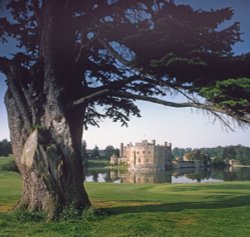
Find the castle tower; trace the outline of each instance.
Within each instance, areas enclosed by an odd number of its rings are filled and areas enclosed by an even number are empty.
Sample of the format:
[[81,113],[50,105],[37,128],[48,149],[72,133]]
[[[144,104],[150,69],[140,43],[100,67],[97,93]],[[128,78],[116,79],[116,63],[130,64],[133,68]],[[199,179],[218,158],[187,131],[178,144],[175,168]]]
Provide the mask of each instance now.
[[156,145],[156,140],[151,140],[150,144],[147,140],[143,140],[143,141],[134,145],[130,144],[129,144],[125,147],[122,142],[120,145],[120,157],[124,157],[127,163],[130,170],[151,171],[155,171],[164,170],[171,166],[171,143],[164,142],[166,143],[162,145]]
[[120,157],[123,158],[124,154],[124,144],[122,143],[120,143]]

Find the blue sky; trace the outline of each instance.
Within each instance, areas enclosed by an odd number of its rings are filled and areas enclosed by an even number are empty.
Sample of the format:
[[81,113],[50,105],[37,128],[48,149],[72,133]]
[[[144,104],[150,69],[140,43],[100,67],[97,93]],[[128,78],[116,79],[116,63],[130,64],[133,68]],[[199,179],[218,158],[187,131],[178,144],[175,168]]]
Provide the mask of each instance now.
[[[172,142],[174,147],[192,147],[192,148],[234,145],[243,144],[241,145],[250,146],[250,128],[243,130],[239,128],[235,127],[235,132],[225,130],[218,121],[213,125],[213,119],[204,114],[200,111],[188,109],[177,109],[151,104],[144,102],[139,102],[138,104],[141,111],[142,118],[132,118],[128,127],[120,127],[120,123],[114,123],[108,119],[100,123],[100,128],[90,127],[88,131],[84,131],[83,138],[87,143],[87,147],[91,148],[97,145],[101,148],[105,148],[109,144],[118,147],[121,142],[127,143],[132,142],[137,142],[146,139],[150,140],[155,139],[160,144],[165,141]],[[183,3],[190,4],[196,9],[212,9],[231,6],[235,11],[234,21],[240,21],[241,25],[242,38],[244,42],[239,43],[234,47],[235,53],[239,54],[245,52],[250,52],[250,13],[250,0],[211,0],[207,1],[201,0],[176,0],[176,3]],[[3,102],[3,98],[6,88],[3,75],[0,73],[0,140],[4,138],[9,138],[6,110]],[[0,49],[0,55],[10,50],[6,48]]]

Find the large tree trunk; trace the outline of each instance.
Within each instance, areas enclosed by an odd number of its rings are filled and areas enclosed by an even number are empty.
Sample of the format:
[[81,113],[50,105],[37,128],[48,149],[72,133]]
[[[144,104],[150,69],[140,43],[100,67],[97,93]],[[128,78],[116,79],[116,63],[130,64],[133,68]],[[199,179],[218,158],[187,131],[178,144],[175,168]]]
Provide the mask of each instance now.
[[81,155],[81,138],[82,124],[76,116],[74,123],[74,127],[70,127],[68,118],[61,116],[56,116],[55,110],[53,116],[43,115],[39,125],[40,126],[28,127],[21,115],[13,97],[8,90],[5,99],[8,112],[9,124],[11,138],[14,156],[18,167],[21,174],[23,183],[22,196],[17,208],[32,210],[39,210],[47,212],[50,218],[54,218],[66,209],[71,208],[80,211],[89,206],[90,202],[83,186],[83,171]]
[[[27,69],[20,65],[14,64],[11,66],[6,74],[9,88],[6,94],[5,101],[7,107],[10,133],[13,151],[16,162],[22,176],[23,186],[22,196],[17,208],[32,210],[39,210],[47,212],[50,218],[54,218],[66,209],[72,208],[80,212],[85,208],[91,205],[83,185],[83,171],[81,153],[81,142],[83,125],[84,107],[72,108],[69,110],[68,106],[69,102],[81,95],[81,78],[74,65],[73,45],[74,41],[74,29],[65,31],[62,25],[66,28],[67,22],[63,22],[68,17],[56,13],[52,1],[47,3],[41,31],[40,56],[41,62],[37,62],[37,65]],[[28,79],[28,83],[24,81]]]
[[[10,133],[14,156],[18,167],[21,174],[23,183],[22,196],[17,208],[32,210],[41,210],[47,212],[50,218],[56,217],[67,208],[72,208],[80,211],[89,206],[90,202],[83,186],[83,171],[81,153],[81,140],[82,124],[79,118],[75,117],[74,126],[70,126],[69,118],[60,115],[54,110],[49,112],[45,109],[46,113],[41,117],[40,124],[32,127],[28,126],[23,118],[12,94],[8,91],[5,98],[8,114]],[[72,112],[73,116],[77,114]]]

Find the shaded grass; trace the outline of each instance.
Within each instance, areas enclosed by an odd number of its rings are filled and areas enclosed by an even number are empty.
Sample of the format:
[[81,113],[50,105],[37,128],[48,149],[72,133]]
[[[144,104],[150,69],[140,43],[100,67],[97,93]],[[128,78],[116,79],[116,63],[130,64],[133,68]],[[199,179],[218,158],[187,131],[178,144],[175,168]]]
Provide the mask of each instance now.
[[13,208],[17,202],[20,196],[21,188],[21,183],[20,176],[17,172],[0,171],[0,212],[4,212]]
[[6,164],[10,161],[14,159],[13,158],[10,154],[10,156],[0,156],[0,169],[1,167],[1,166]]
[[18,169],[16,165],[12,155],[8,155],[10,156],[4,157],[0,156],[0,171],[9,171],[18,172]]
[[[250,236],[250,182],[233,182],[231,183],[191,184],[125,184],[103,183],[86,183],[85,185],[91,199],[98,212],[87,211],[81,218],[73,218],[69,220],[65,219],[55,222],[46,223],[41,213],[32,214],[23,212],[18,212],[0,213],[0,237],[9,236],[13,237],[17,236],[62,237],[66,236],[107,237],[145,236],[160,237],[171,236],[178,237],[183,236],[187,237],[196,236],[213,237],[217,236],[244,237]],[[0,205],[12,205],[18,199],[20,192],[20,180],[17,174],[9,172],[0,173]],[[11,202],[7,201],[11,198]]]

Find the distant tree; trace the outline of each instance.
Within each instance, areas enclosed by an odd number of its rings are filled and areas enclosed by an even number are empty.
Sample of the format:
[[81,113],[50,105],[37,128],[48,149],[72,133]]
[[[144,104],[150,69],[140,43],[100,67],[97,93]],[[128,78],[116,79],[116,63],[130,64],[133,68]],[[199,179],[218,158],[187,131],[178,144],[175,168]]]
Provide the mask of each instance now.
[[189,147],[187,148],[185,148],[185,153],[192,152],[193,149]]
[[177,157],[181,158],[186,154],[192,152],[192,148],[180,148],[176,147],[172,150],[172,154],[173,158],[177,158]]
[[90,158],[92,159],[96,159],[100,158],[100,153],[99,148],[96,144],[95,146],[91,152],[90,153]]
[[243,164],[250,164],[250,147],[246,147],[239,145],[235,146],[231,146],[223,147],[219,146],[214,148],[201,148],[200,151],[204,153],[209,155],[209,157],[217,158],[218,163],[219,162],[223,162],[224,159],[234,159],[238,160]]
[[221,157],[214,157],[212,161],[214,166],[221,167],[227,166],[226,165],[226,164],[225,160]]
[[227,146],[229,147],[225,147],[223,150],[222,158],[225,159],[235,159],[236,155],[236,152],[233,146]]
[[183,148],[179,148],[175,147],[172,151],[172,154],[174,158],[180,157],[180,158],[184,156],[185,152],[185,149]]
[[[222,114],[228,115],[241,123],[250,124],[250,92],[250,53],[235,57],[231,46],[240,40],[240,32],[239,23],[220,25],[233,17],[233,10],[229,8],[208,11],[194,10],[189,6],[175,4],[173,0],[99,0],[28,0],[24,1],[6,0],[6,14],[0,17],[0,41],[5,42],[11,38],[16,40],[18,52],[10,58],[0,56],[0,70],[5,74],[8,88],[5,98],[8,114],[10,133],[14,156],[23,180],[22,197],[17,208],[32,210],[41,210],[49,213],[51,219],[68,208],[74,209],[79,212],[91,205],[87,194],[82,184],[83,180],[81,152],[81,142],[83,126],[97,125],[102,118],[109,117],[126,125],[131,115],[140,116],[140,110],[134,102],[137,100],[146,101],[176,108],[195,108],[203,110],[219,119],[228,127],[229,122]],[[186,102],[168,101],[168,95],[184,95]],[[22,159],[22,154],[29,155],[29,159]],[[97,109],[96,106],[101,106],[103,110]]]
[[117,154],[115,155],[119,156],[119,150],[110,145],[111,146],[107,146],[104,150],[104,155],[106,159],[109,159],[113,154]]
[[235,159],[240,161],[243,164],[250,165],[250,147],[246,147],[239,145],[235,147],[235,150],[236,154]]
[[87,145],[86,141],[83,141],[82,144],[82,161],[85,165],[87,163],[89,156],[88,152],[87,151]]
[[206,154],[211,158],[212,157],[216,157],[217,156],[216,152],[216,148],[201,148],[199,149],[202,153]]
[[220,146],[219,146],[215,148],[215,157],[222,159],[223,159],[223,150],[224,148]]
[[198,149],[194,149],[194,150],[185,154],[186,158],[191,161],[195,161],[197,160],[202,161],[206,163],[210,160],[209,159],[208,155],[203,153]]
[[4,140],[0,141],[0,156],[7,156],[12,153],[11,143],[6,139],[2,139]]

